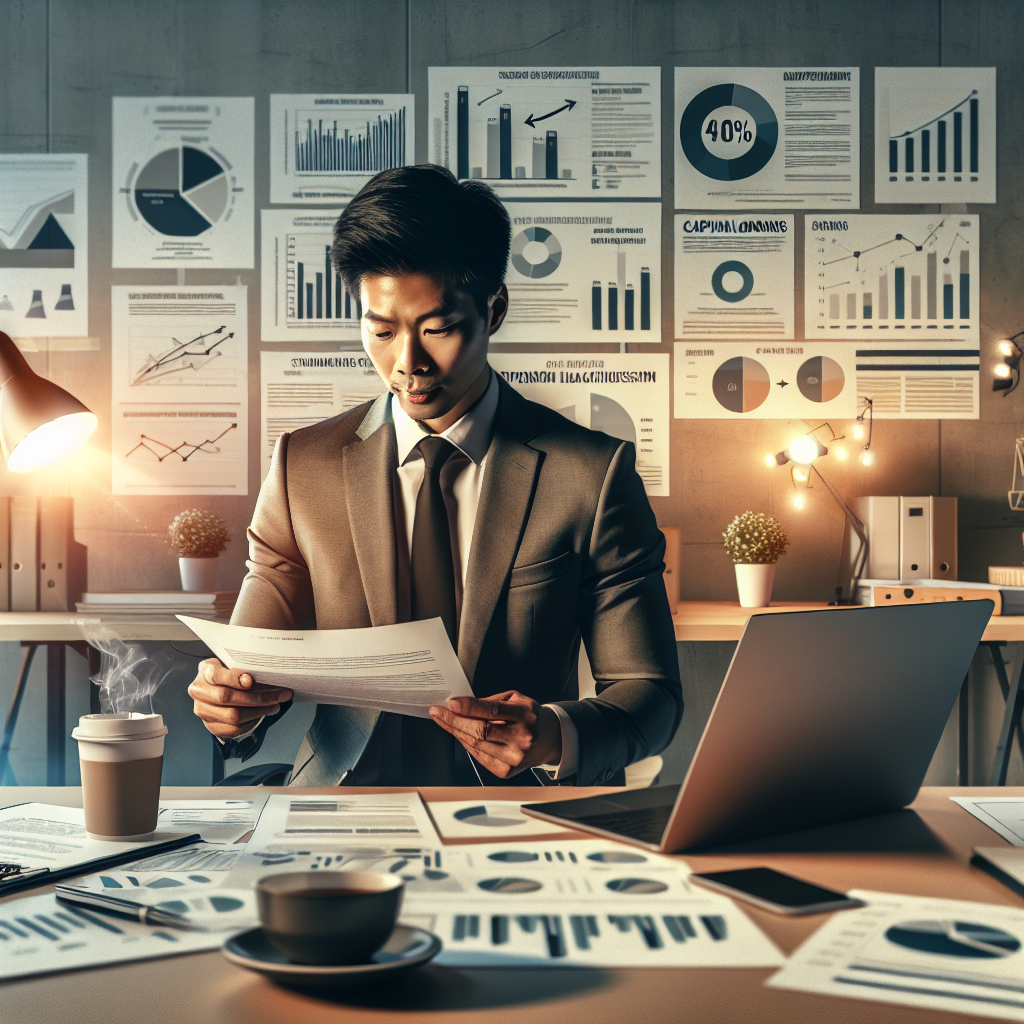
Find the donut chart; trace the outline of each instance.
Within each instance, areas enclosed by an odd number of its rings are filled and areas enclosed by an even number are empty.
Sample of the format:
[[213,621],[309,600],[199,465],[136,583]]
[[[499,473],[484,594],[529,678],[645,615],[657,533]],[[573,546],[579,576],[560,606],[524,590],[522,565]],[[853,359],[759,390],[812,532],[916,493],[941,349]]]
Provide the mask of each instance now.
[[712,377],[712,391],[719,404],[728,411],[739,414],[748,413],[760,407],[768,397],[771,386],[769,374],[763,365],[755,360],[745,356],[731,358],[719,366]]
[[[556,270],[560,263],[562,255],[562,249],[558,240],[552,233],[543,227],[532,226],[524,229],[513,240],[510,252],[510,259],[515,270],[523,276],[535,279],[547,277]],[[536,263],[527,258],[527,248],[532,243],[538,243],[546,252],[546,258]]]
[[[746,298],[752,290],[754,283],[753,274],[747,265],[739,261],[733,260],[724,262],[715,269],[711,279],[712,289],[717,297],[724,302],[734,303],[739,302]],[[736,273],[741,277],[742,281],[740,288],[735,291],[729,291],[724,285],[724,277],[730,273]]]
[[[682,150],[690,164],[700,173],[706,177],[722,181],[735,181],[751,177],[766,166],[774,154],[778,141],[779,130],[777,117],[769,103],[757,92],[747,87],[732,83],[725,83],[703,90],[690,101],[680,119],[679,133]],[[733,159],[726,159],[713,154],[706,148],[703,133],[705,119],[714,111],[725,106],[736,106],[746,111],[754,121],[756,128],[756,137],[750,149]]]
[[222,217],[228,205],[229,188],[225,169],[217,160],[197,148],[186,145],[158,153],[141,169],[134,183],[135,204],[143,220],[159,234],[180,237],[192,237],[202,234]]
[[829,357],[819,356],[807,360],[800,366],[797,376],[797,384],[802,395],[809,400],[818,403],[829,402],[841,394],[845,385],[845,375],[839,363]]

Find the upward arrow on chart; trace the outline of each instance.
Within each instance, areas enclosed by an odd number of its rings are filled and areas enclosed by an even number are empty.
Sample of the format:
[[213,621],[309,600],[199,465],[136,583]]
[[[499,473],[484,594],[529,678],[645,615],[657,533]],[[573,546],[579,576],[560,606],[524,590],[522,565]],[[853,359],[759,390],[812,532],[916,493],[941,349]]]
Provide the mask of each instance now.
[[537,117],[532,114],[523,122],[533,128],[537,122],[545,120],[563,111],[573,109],[577,102],[567,99],[565,105],[547,114]]

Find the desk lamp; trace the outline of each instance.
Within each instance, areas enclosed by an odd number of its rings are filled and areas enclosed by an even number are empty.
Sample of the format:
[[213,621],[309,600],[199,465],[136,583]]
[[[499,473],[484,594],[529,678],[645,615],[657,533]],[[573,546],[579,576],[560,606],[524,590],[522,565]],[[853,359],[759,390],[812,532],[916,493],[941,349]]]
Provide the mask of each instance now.
[[[994,369],[995,378],[992,383],[992,391],[1003,392],[1004,398],[1013,393],[1020,383],[1020,366],[1024,352],[1016,341],[1024,335],[1024,330],[999,342],[999,352],[1004,358]],[[1007,495],[1010,508],[1015,511],[1024,511],[1024,482],[1018,478],[1024,478],[1024,438],[1017,438],[1015,444],[1014,465],[1011,488]]]
[[[787,448],[773,456],[769,455],[766,460],[769,465],[791,465],[791,477],[797,492],[793,502],[797,508],[803,508],[803,497],[799,492],[798,483],[805,483],[809,489],[812,472],[821,481],[843,512],[860,541],[860,547],[849,583],[848,597],[843,595],[843,587],[837,587],[835,605],[854,604],[858,585],[868,560],[869,542],[864,526],[836,489],[823,477],[815,464],[820,457],[828,455],[829,450],[813,433],[827,427],[831,435],[830,442],[844,440],[844,435],[836,436],[827,422],[793,439]],[[863,437],[864,417],[868,416],[868,439],[863,448],[860,460],[864,465],[870,465],[872,460],[870,449],[873,414],[870,399],[864,399],[868,404],[865,410],[858,417],[854,435],[859,438]],[[845,458],[845,449],[835,449],[836,458]]]
[[0,443],[10,471],[21,473],[49,467],[79,449],[97,427],[97,417],[67,391],[34,372],[10,337],[0,331]]

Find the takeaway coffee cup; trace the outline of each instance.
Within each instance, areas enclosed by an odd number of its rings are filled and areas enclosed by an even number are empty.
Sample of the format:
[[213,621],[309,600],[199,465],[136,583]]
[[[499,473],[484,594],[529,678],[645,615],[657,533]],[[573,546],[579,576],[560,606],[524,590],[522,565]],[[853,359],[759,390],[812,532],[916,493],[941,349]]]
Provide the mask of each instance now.
[[266,939],[292,962],[316,965],[365,964],[387,941],[394,929],[401,906],[404,884],[399,876],[374,872],[318,871],[281,874],[260,879],[256,887],[258,911]]
[[164,740],[167,730],[160,714],[124,713],[82,715],[71,736],[78,741],[86,832],[92,839],[130,841],[146,838],[155,830],[158,816]]

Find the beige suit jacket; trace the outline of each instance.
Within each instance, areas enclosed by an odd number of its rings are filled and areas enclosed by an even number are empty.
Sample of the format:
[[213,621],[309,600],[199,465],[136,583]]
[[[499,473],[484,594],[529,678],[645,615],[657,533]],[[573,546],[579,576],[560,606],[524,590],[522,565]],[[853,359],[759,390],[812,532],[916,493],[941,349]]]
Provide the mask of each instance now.
[[[515,689],[542,703],[560,703],[577,726],[580,786],[618,781],[625,765],[664,749],[678,727],[682,705],[674,632],[663,581],[664,542],[634,466],[634,445],[578,426],[555,412],[526,400],[500,380],[500,398],[483,483],[463,598],[457,653],[477,697]],[[396,444],[388,394],[373,402],[280,438],[249,529],[250,559],[232,623],[269,628],[350,628],[390,624],[408,619],[408,595],[400,596],[395,521]],[[321,704],[296,760],[292,785],[334,785],[357,763],[380,716],[374,712]],[[585,642],[597,684],[597,698],[578,701],[577,661],[581,637]],[[252,756],[276,715],[246,741],[227,745],[226,755]]]

